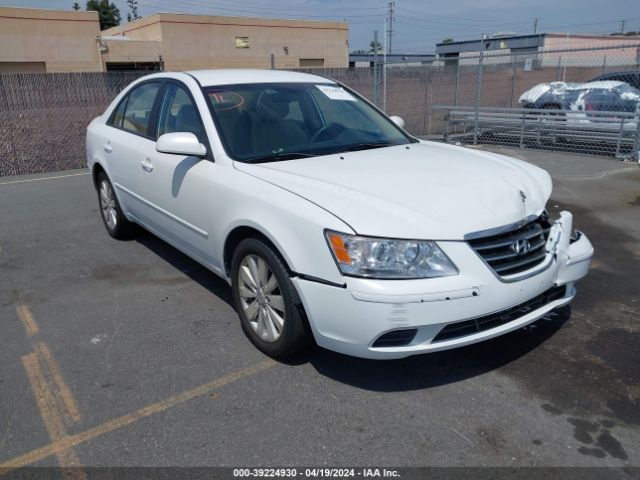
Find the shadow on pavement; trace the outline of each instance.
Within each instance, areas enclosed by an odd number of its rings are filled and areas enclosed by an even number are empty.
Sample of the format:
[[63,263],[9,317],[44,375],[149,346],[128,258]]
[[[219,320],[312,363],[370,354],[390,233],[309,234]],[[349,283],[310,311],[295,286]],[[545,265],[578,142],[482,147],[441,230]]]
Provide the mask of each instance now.
[[135,241],[143,245],[174,267],[202,286],[228,304],[233,307],[233,301],[230,287],[225,281],[197,262],[181,252],[161,239],[141,228],[138,228],[134,238]]
[[444,385],[468,379],[492,371],[510,363],[528,354],[554,335],[570,317],[571,313],[570,305],[552,312],[547,316],[527,327],[496,338],[466,347],[420,355],[397,360],[371,360],[352,357],[317,348],[283,363],[291,365],[310,363],[319,373],[337,381],[368,390],[390,392],[422,389]]

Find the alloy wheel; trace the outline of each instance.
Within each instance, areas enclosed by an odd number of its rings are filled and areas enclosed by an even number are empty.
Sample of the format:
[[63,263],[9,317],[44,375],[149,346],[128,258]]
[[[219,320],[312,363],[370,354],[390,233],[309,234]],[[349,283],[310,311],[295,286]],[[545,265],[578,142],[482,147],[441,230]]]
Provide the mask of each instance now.
[[117,224],[116,202],[115,195],[111,186],[108,181],[102,180],[100,187],[100,201],[102,216],[108,228],[112,231],[116,228]]
[[251,254],[244,257],[240,264],[238,278],[239,295],[243,312],[252,329],[264,342],[276,342],[282,335],[285,319],[285,308],[281,290],[275,274],[263,258],[255,254]]

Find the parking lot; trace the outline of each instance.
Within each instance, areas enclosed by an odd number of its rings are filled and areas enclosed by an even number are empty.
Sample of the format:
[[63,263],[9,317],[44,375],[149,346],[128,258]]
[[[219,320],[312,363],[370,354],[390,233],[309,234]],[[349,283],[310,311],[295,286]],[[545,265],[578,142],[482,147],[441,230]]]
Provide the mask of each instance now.
[[242,334],[227,284],[162,241],[143,231],[131,241],[113,241],[104,230],[90,177],[83,170],[0,179],[0,469],[24,466],[210,466],[322,465],[459,466],[640,466],[640,167],[602,157],[496,147],[498,151],[531,161],[548,169],[554,177],[554,193],[548,207],[552,214],[566,208],[576,215],[576,226],[588,234],[596,250],[590,275],[579,284],[576,302],[523,330],[467,348],[385,362],[356,359],[317,348],[288,362],[272,361],[258,352]]

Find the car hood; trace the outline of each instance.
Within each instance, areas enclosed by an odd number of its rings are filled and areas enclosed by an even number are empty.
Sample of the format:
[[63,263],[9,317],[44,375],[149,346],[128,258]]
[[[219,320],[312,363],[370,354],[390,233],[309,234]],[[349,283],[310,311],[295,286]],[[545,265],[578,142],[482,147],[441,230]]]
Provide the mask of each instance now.
[[466,234],[517,222],[530,215],[540,215],[551,193],[551,179],[544,170],[513,158],[439,143],[422,142],[414,144],[302,159],[256,164],[234,162],[237,169],[271,183],[309,200],[343,220],[358,234],[374,236],[421,239],[460,240]]

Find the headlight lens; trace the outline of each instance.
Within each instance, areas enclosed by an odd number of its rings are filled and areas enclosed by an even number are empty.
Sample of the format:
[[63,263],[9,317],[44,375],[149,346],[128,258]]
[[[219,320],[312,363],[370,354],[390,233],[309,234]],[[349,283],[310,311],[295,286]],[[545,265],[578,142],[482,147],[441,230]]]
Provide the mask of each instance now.
[[364,237],[330,231],[326,231],[325,234],[332,253],[342,273],[346,275],[375,278],[397,279],[428,278],[454,275],[458,274],[458,270],[435,242],[431,241],[404,240]]

